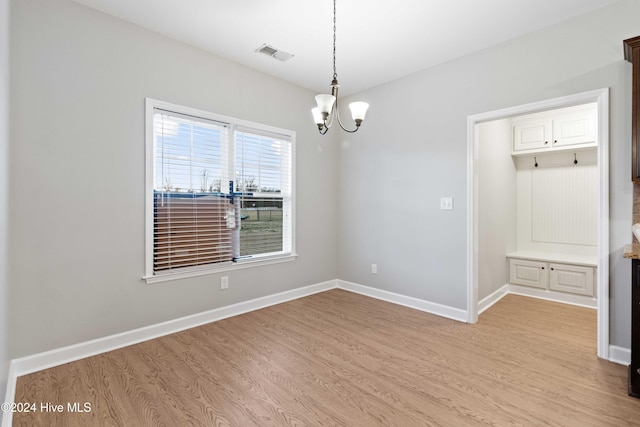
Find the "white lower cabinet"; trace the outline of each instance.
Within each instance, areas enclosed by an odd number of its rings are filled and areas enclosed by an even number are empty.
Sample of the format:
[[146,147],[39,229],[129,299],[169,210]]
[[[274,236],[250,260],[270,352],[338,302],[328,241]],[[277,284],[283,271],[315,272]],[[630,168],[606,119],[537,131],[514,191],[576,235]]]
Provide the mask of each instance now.
[[547,263],[543,262],[518,259],[509,259],[509,271],[510,283],[515,284],[540,288],[547,289],[549,280],[548,268]]
[[509,279],[511,284],[520,285],[586,296],[594,296],[595,268],[590,266],[575,265],[542,261],[513,258],[509,258]]
[[591,267],[549,263],[549,289],[557,291],[567,292],[581,295],[594,296],[594,269]]

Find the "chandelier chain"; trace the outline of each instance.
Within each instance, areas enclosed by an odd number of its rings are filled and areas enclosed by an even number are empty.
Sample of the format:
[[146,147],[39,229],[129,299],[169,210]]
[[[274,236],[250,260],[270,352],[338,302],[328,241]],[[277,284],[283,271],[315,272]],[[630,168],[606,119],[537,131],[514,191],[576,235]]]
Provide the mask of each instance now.
[[333,11],[333,79],[337,81],[336,60],[336,0],[333,1],[334,6]]

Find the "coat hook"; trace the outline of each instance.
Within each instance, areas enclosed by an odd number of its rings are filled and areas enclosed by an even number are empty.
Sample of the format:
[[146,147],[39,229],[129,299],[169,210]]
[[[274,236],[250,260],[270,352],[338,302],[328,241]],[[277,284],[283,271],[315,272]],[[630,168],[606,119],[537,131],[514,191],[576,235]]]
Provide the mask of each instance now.
[[574,165],[577,165],[578,163],[576,156],[576,153],[574,153]]
[[534,157],[534,163],[535,161],[534,166],[537,168],[538,167],[537,158],[538,157]]

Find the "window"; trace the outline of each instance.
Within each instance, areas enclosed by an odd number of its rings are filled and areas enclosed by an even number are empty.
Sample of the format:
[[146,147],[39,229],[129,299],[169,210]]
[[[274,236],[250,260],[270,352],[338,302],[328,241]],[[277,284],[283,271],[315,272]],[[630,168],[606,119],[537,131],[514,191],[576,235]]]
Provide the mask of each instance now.
[[146,280],[150,282],[206,273],[245,266],[258,261],[290,259],[293,255],[293,176],[294,132],[270,127],[147,99],[146,188]]

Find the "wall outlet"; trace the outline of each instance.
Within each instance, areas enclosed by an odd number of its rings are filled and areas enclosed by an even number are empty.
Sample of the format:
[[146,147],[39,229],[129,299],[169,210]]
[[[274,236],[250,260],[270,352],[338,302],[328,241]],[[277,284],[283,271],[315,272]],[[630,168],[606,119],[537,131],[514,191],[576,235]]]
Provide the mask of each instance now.
[[377,264],[372,264],[371,267],[371,273],[373,274],[377,274]]
[[220,280],[220,289],[223,290],[228,289],[229,285],[229,280],[228,276],[222,276]]

